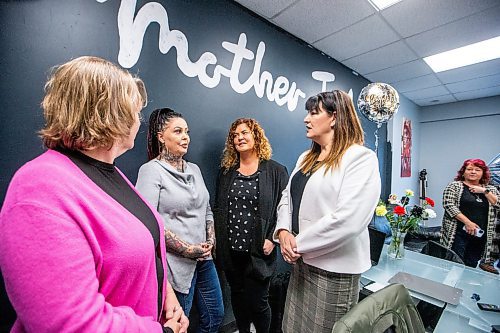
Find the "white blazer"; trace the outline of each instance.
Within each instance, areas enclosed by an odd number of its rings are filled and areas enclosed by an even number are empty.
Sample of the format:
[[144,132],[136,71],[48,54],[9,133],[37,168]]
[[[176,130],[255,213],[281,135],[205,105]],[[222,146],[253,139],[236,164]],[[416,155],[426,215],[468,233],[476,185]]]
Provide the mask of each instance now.
[[[296,238],[297,250],[302,256],[304,263],[332,272],[355,274],[361,274],[371,267],[368,227],[379,199],[381,190],[381,183],[377,157],[373,151],[360,145],[352,145],[345,153],[338,168],[324,174],[324,166],[311,175],[304,189],[299,211],[299,233]],[[291,230],[292,211],[290,189],[290,183],[295,173],[299,171],[299,167],[307,152],[304,152],[299,158],[278,206],[278,216],[274,236],[277,241],[277,231],[281,229]]]

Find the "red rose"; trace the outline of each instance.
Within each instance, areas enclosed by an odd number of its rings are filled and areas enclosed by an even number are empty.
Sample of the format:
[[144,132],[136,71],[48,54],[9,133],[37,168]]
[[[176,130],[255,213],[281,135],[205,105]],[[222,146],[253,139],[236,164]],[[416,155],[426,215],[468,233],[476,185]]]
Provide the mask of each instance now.
[[425,199],[428,204],[432,207],[434,207],[435,203],[434,200],[430,199],[432,198],[426,197]]
[[400,206],[396,206],[394,209],[394,213],[401,216],[401,215],[405,215],[406,212],[405,211],[404,207]]

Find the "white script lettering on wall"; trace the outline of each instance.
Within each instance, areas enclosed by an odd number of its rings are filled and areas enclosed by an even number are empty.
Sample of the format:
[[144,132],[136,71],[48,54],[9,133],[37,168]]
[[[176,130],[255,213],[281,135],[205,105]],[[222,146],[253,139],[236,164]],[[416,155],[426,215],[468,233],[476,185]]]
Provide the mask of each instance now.
[[[144,34],[150,23],[158,23],[160,27],[158,47],[161,53],[166,54],[173,46],[177,51],[177,65],[183,74],[189,77],[198,77],[199,81],[207,88],[213,88],[218,86],[222,76],[228,77],[233,90],[238,93],[243,94],[254,88],[256,95],[261,99],[265,94],[268,100],[282,106],[286,104],[289,111],[295,111],[299,98],[306,98],[305,93],[297,87],[296,81],[291,83],[285,76],[274,77],[269,71],[261,71],[261,66],[265,51],[265,42],[260,42],[255,53],[246,48],[247,38],[245,33],[241,33],[237,43],[222,41],[222,47],[234,55],[232,65],[230,69],[217,65],[217,58],[212,52],[204,52],[197,61],[191,62],[188,53],[188,40],[184,33],[178,30],[170,30],[167,10],[159,2],[149,2],[142,6],[134,17],[136,5],[136,0],[122,0],[118,13],[119,47],[118,63],[125,68],[131,68],[137,63],[142,50]],[[243,60],[254,60],[253,72],[245,82],[239,82],[239,73]],[[336,77],[330,73],[317,71],[313,73],[313,78],[322,82],[324,91],[326,88],[326,82],[332,82]],[[208,76],[207,69],[208,65],[216,65],[212,77]],[[106,0],[95,0],[103,4]]]
[[[335,75],[331,73],[323,71],[313,71],[312,74],[313,79],[322,82],[322,87],[321,91],[324,92],[328,91],[327,87],[327,83],[330,82],[334,82],[335,80]],[[348,93],[352,100],[353,98],[353,92],[351,88]]]
[[322,87],[321,92],[323,92],[327,91],[327,88],[326,87],[328,82],[332,82],[335,81],[335,75],[331,73],[323,71],[313,71],[312,73],[312,77],[316,80],[322,82]]

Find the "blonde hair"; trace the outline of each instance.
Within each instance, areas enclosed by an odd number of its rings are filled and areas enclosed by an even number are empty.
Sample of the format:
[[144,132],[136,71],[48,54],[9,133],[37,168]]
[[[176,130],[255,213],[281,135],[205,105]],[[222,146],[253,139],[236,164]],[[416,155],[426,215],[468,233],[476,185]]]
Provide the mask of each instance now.
[[258,122],[254,119],[250,118],[239,118],[232,123],[227,135],[221,163],[221,167],[225,169],[229,169],[239,163],[239,154],[236,150],[234,144],[234,133],[237,127],[241,124],[246,124],[251,131],[255,144],[254,148],[258,156],[259,160],[269,160],[272,155],[272,149],[268,139],[265,135],[265,132]]
[[325,111],[331,116],[335,114],[336,118],[333,127],[333,142],[332,147],[327,157],[322,161],[316,163],[321,151],[320,145],[313,141],[310,151],[306,155],[301,163],[300,168],[303,173],[314,172],[323,166],[326,166],[325,173],[338,167],[343,156],[349,147],[355,144],[364,145],[364,133],[361,124],[354,107],[352,100],[349,95],[342,91],[338,90],[330,92],[324,92],[309,98],[306,103],[306,109],[308,112],[321,109]]
[[58,147],[73,150],[83,150],[95,147],[111,147],[116,141],[129,135],[132,126],[136,120],[135,110],[139,104],[145,105],[147,101],[146,90],[142,81],[109,61],[97,57],[86,56],[75,59],[54,68],[45,86],[45,96],[42,103],[46,125],[39,133],[45,146],[50,149]]

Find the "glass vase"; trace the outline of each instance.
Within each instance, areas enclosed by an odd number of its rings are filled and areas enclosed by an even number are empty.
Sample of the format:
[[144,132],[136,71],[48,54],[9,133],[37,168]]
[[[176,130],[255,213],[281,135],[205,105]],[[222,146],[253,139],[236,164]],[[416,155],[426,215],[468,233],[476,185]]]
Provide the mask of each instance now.
[[391,230],[392,236],[391,242],[390,242],[387,254],[392,259],[401,259],[405,257],[404,239],[406,235],[406,232],[401,232],[401,230],[396,228],[392,228]]

